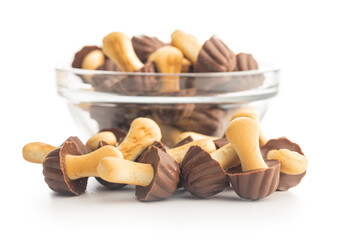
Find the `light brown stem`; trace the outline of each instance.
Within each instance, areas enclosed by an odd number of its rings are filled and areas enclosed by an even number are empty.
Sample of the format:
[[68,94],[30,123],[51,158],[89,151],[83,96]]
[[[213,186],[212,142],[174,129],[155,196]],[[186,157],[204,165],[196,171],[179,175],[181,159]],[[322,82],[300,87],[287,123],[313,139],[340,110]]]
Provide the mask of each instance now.
[[115,134],[109,131],[103,131],[105,132],[100,132],[94,135],[87,141],[86,146],[87,146],[93,151],[97,149],[100,141],[103,141],[110,145],[114,146],[117,144],[117,140]]
[[161,141],[161,132],[159,126],[152,120],[148,118],[138,118],[133,121],[131,125],[128,133],[122,143],[117,147],[123,154],[125,159],[131,161],[135,161],[138,156],[148,147],[156,141]]
[[27,161],[34,163],[42,164],[45,159],[46,156],[52,151],[56,149],[56,147],[45,143],[38,142],[34,142],[25,145],[22,150],[23,158]]
[[245,117],[241,117],[231,121],[226,131],[226,136],[229,141],[230,142],[240,158],[242,169],[244,172],[259,169],[268,168],[262,157],[259,146],[259,128],[258,123],[254,120],[250,118]]
[[234,167],[240,164],[241,163],[236,151],[235,150],[232,146],[231,143],[229,143],[224,146],[210,154],[213,159],[219,162],[219,163],[224,169],[228,169],[232,167]]
[[110,145],[106,145],[93,152],[83,155],[73,156],[75,155],[65,155],[65,162],[67,174],[68,177],[73,180],[84,177],[97,176],[97,168],[98,164],[102,158],[107,157],[116,157],[123,158],[122,153],[115,147]]
[[144,163],[140,163],[128,161],[121,158],[110,157],[106,157],[100,161],[99,166],[98,164],[97,170],[99,177],[109,182],[116,183],[129,184],[134,185],[145,186],[149,185],[152,181],[154,177],[154,172],[153,168],[151,164]]

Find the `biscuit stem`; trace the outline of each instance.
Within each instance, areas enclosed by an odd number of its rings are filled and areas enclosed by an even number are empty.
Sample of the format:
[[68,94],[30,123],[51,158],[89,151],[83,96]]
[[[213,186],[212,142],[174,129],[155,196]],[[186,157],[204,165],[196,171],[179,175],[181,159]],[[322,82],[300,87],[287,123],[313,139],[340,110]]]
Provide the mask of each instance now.
[[300,174],[306,171],[308,165],[308,161],[306,157],[303,155],[298,153],[298,152],[287,150],[289,149],[278,149],[280,150],[273,149],[275,150],[270,150],[267,154],[267,159],[271,159],[278,160],[281,164],[281,166],[280,171],[285,173],[288,174],[295,175]]
[[26,161],[34,163],[42,164],[42,163],[45,159],[46,156],[52,151],[56,149],[56,147],[45,143],[37,142],[32,142],[34,143],[29,143],[24,146],[22,150],[23,157]]
[[70,179],[74,180],[79,178],[93,176],[97,176],[97,168],[98,164],[102,158],[107,157],[114,157],[123,158],[122,153],[115,147],[110,145],[106,145],[90,153],[83,155],[65,155],[65,163],[67,175]]
[[128,133],[122,143],[117,147],[123,154],[125,159],[131,161],[135,161],[138,156],[148,147],[156,141],[160,141],[162,136],[159,126],[152,120],[148,118],[137,118],[132,122]]
[[241,117],[235,119],[231,121],[226,131],[226,136],[229,141],[233,147],[236,151],[239,158],[240,158],[242,170],[243,172],[259,169],[264,169],[268,168],[262,157],[260,150],[259,143],[259,127],[257,121],[253,119],[245,117]]
[[[247,117],[252,119],[258,122],[259,124],[259,120],[257,114],[256,114],[252,111],[244,109],[244,110],[239,111],[232,116],[231,121],[237,118],[242,117]],[[260,147],[264,146],[268,140],[261,129],[259,129],[259,143]]]
[[187,59],[188,59],[194,64],[196,64],[199,53],[201,49],[201,46],[197,39],[192,35],[183,32],[179,30],[177,30],[172,33],[171,37],[172,39],[171,44],[181,50]]
[[143,63],[140,61],[135,52],[131,41],[124,33],[118,32],[113,32],[106,36],[103,40],[103,51],[105,54],[107,56],[116,63],[123,72],[133,72],[143,67]]
[[210,154],[213,159],[219,162],[219,163],[224,169],[228,169],[232,167],[234,167],[240,164],[240,161],[236,151],[232,146],[231,143],[229,143]]
[[[165,46],[158,49],[149,56],[148,61],[154,62],[159,73],[180,73],[182,69],[183,63],[183,53],[178,49],[172,46]],[[160,92],[175,92],[180,90],[179,76],[161,76],[161,85]]]
[[90,138],[88,140],[86,143],[86,146],[90,148],[93,151],[97,149],[98,147],[99,142],[102,141],[106,142],[109,145],[115,146],[117,144],[117,140],[115,134],[109,131],[103,131],[105,132],[100,132],[94,135]]
[[121,158],[111,157],[104,157],[99,163],[97,169],[98,175],[103,179],[109,182],[116,183],[129,184],[134,185],[145,186],[149,185],[152,181],[154,177],[154,172],[153,168],[151,164],[144,163],[140,163],[128,161]]

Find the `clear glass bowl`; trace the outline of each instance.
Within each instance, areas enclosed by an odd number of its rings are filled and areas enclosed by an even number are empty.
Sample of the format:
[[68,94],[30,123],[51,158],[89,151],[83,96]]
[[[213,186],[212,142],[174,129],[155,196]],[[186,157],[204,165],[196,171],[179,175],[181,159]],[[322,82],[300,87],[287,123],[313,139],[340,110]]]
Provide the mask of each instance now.
[[260,70],[219,73],[194,73],[172,74],[150,73],[133,73],[67,68],[56,68],[57,87],[59,95],[65,98],[74,119],[78,126],[89,136],[104,128],[117,127],[127,130],[134,119],[138,117],[149,117],[156,121],[161,127],[165,143],[172,145],[174,133],[181,131],[191,131],[213,136],[223,136],[228,123],[232,115],[241,109],[247,108],[256,112],[262,118],[266,110],[269,100],[277,94],[279,83],[279,69],[268,65],[260,65]]

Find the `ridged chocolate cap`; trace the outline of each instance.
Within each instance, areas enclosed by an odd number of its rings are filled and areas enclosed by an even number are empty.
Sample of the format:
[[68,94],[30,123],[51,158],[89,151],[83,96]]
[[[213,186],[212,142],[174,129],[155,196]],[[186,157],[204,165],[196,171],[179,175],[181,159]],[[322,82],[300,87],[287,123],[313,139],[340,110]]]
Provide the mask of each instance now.
[[94,50],[100,50],[102,49],[97,46],[84,46],[84,47],[77,52],[76,52],[72,63],[72,67],[75,68],[81,68],[82,63],[86,55],[93,51]]
[[238,53],[240,54],[236,55],[236,71],[241,71],[254,70],[258,69],[258,65],[257,61],[253,58],[252,54],[242,53]]
[[[144,93],[155,92],[160,88],[160,81],[156,77],[151,75],[147,76],[123,75],[109,74],[104,75],[96,75],[91,78],[90,82],[97,92],[98,91],[116,93],[128,95],[144,95]],[[148,62],[141,68],[133,72],[153,73],[156,72],[155,66],[152,62]]]
[[218,149],[228,144],[229,142],[225,136],[224,138],[220,138],[213,141],[217,149]]
[[227,172],[229,179],[234,190],[240,198],[251,200],[255,200],[267,197],[274,192],[277,188],[279,183],[280,173],[280,165],[279,161],[275,160],[264,160],[268,167],[267,169],[261,169],[247,172],[243,172],[240,165],[236,167],[229,169]]
[[198,197],[203,198],[209,197],[214,195],[222,191],[229,185],[227,177],[225,172],[218,162],[212,159],[209,153],[203,150],[198,146],[191,146],[187,153],[181,165],[181,170],[182,182],[185,189],[192,194]]
[[145,187],[141,186],[136,186],[135,190],[136,192],[136,196],[139,201],[152,201],[164,199],[170,197],[177,188],[177,185],[179,181],[179,177],[180,171],[179,167],[175,160],[168,154],[160,149],[156,147],[152,146],[145,154],[145,156],[141,159],[141,163],[149,163],[153,166],[154,172],[154,176],[153,180],[149,185]]
[[[261,152],[264,159],[268,158],[267,157],[267,153],[271,150],[287,149],[291,151],[294,151],[302,155],[304,155],[299,145],[295,143],[291,142],[291,141],[284,137],[281,138],[268,140],[266,144],[265,145],[261,147]],[[297,186],[305,175],[306,171],[300,174],[293,175],[281,172],[280,175],[280,181],[277,190],[281,191],[285,191],[289,189],[290,188]]]
[[88,177],[74,180],[69,179],[66,174],[65,157],[67,155],[83,155],[88,153],[91,151],[76,137],[70,137],[58,148],[50,152],[46,157],[43,163],[43,174],[45,178],[45,182],[48,184],[49,188],[56,192],[63,194],[70,195],[80,195],[84,193],[86,189]]
[[145,63],[147,60],[150,54],[157,50],[159,48],[166,45],[164,43],[155,37],[151,37],[143,35],[141,36],[135,36],[131,39],[134,50],[140,60]]
[[194,70],[196,72],[230,72],[235,70],[236,66],[236,58],[234,53],[219,39],[214,36],[207,40],[204,44],[198,56],[196,64]]

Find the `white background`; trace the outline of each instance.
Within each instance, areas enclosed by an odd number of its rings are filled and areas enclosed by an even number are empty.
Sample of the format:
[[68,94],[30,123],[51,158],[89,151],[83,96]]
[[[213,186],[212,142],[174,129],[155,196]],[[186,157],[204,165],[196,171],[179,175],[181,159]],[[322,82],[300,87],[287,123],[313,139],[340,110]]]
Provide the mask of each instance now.
[[[164,238],[168,239],[217,238],[225,239],[231,236],[237,239],[260,238],[268,236],[272,239],[328,238],[359,239],[359,185],[360,181],[359,136],[360,39],[359,34],[360,13],[356,1],[213,1],[152,1],[1,1],[0,6],[1,132],[1,206],[1,239],[18,239],[23,236],[29,239],[107,239]],[[231,190],[206,200],[198,200],[185,193],[180,193],[166,201],[151,203],[140,203],[135,200],[133,190],[129,188],[122,191],[108,192],[93,180],[89,181],[89,191],[81,197],[62,197],[52,193],[44,183],[41,166],[25,162],[21,155],[21,147],[28,142],[41,141],[57,145],[69,136],[80,134],[73,121],[63,100],[56,93],[54,67],[59,64],[70,64],[74,52],[85,44],[101,44],[102,37],[113,31],[121,31],[129,35],[142,34],[155,35],[166,42],[174,29],[180,29],[196,35],[202,42],[216,32],[235,52],[243,51],[252,53],[258,60],[279,65],[282,69],[280,93],[272,102],[262,123],[263,130],[270,137],[286,136],[301,145],[309,160],[308,174],[299,186],[287,192],[277,192],[265,199],[254,202],[240,201]]]

